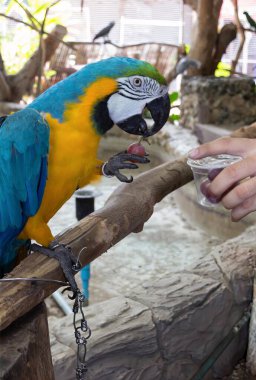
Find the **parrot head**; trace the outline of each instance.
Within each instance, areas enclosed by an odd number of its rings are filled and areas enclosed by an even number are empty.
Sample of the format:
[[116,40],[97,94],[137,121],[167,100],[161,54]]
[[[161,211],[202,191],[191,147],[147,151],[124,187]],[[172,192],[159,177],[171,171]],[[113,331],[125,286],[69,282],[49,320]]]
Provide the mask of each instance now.
[[[109,117],[113,123],[123,130],[128,133],[145,137],[151,136],[158,132],[164,125],[168,119],[170,110],[170,102],[168,92],[168,88],[165,80],[153,66],[145,62],[127,58],[119,58],[122,62],[121,66],[123,66],[121,75],[116,78],[117,86],[117,90],[108,97],[106,104]],[[145,108],[149,111],[153,120],[153,124],[147,123],[143,116]]]
[[[168,119],[170,110],[170,102],[166,85],[162,85],[156,80],[147,76],[135,75],[130,76],[117,79],[118,85],[118,90],[110,96],[107,102],[108,111],[110,119],[119,127],[126,132],[132,134],[139,135],[146,137],[153,135],[161,129]],[[143,117],[143,113],[146,108],[150,113],[154,122],[153,125],[148,125]]]
[[[60,121],[65,120],[66,115],[66,111],[70,105],[76,106],[84,95],[90,99],[92,106],[91,116],[93,121],[93,124],[98,134],[102,135],[115,124],[127,133],[138,135],[145,137],[153,135],[163,127],[169,117],[170,105],[167,83],[161,74],[149,63],[136,59],[124,57],[113,57],[86,65],[86,66],[50,88],[33,101],[29,106],[41,112],[50,113],[52,117],[56,118]],[[151,114],[154,123],[147,123],[143,117],[143,113],[146,108]],[[109,81],[111,84],[108,90]]]

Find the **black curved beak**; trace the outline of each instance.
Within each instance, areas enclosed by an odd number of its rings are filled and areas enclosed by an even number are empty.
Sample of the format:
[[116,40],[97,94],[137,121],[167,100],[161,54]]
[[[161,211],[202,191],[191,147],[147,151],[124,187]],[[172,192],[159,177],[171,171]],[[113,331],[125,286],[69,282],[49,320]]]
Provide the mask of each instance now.
[[170,111],[170,102],[169,95],[165,93],[165,95],[154,100],[148,103],[146,107],[151,114],[154,123],[152,126],[148,126],[145,120],[143,119],[141,114],[134,115],[121,122],[117,123],[120,128],[129,134],[140,135],[144,137],[148,137],[153,135],[159,131],[165,124],[168,119]]

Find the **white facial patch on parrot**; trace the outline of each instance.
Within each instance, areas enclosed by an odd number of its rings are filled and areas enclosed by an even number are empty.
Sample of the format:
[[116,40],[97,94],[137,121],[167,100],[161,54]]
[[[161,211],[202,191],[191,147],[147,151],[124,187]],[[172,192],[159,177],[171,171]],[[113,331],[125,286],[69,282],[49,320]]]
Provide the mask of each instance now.
[[109,98],[107,103],[108,107],[109,115],[111,119],[114,123],[119,123],[127,119],[132,116],[142,113],[147,103],[161,96],[164,96],[168,91],[168,87],[164,85],[160,85],[157,81],[151,78],[140,76],[130,76],[132,77],[117,78],[118,86],[118,91]]
[[141,114],[144,109],[146,104],[146,100],[137,100],[126,98],[119,94],[120,93],[115,93],[109,98],[108,103],[108,108],[110,117],[113,122],[116,123],[120,122],[132,116],[137,114]]

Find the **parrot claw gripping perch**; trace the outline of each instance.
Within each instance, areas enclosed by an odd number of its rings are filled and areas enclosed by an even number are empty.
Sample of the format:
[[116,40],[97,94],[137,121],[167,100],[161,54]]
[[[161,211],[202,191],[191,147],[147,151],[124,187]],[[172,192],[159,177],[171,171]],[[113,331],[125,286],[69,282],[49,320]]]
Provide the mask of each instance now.
[[74,275],[81,267],[80,263],[77,259],[73,254],[71,248],[67,246],[61,244],[54,240],[49,247],[44,247],[37,244],[31,244],[31,251],[36,252],[36,251],[49,257],[58,260],[59,262],[65,277],[70,287],[64,290],[71,290],[73,293],[73,295],[68,297],[71,299],[75,299],[77,294],[79,291]]
[[138,163],[149,163],[150,161],[147,157],[129,153],[126,151],[117,154],[111,157],[108,161],[103,164],[102,168],[102,172],[105,177],[112,177],[114,176],[118,178],[121,182],[125,182],[129,183],[133,181],[133,177],[131,175],[129,178],[122,174],[120,172],[121,169],[136,169],[139,167],[135,164]]

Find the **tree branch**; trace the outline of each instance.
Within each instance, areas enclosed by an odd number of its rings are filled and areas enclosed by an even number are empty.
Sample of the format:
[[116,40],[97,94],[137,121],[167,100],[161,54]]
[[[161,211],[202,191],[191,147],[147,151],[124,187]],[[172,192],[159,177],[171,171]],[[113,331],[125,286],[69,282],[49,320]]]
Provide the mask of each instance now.
[[39,29],[33,25],[30,24],[24,21],[11,16],[9,16],[3,13],[0,13],[0,17],[1,16],[5,18],[9,19],[18,23],[20,23],[31,28],[32,29],[38,32],[39,32]]
[[39,48],[39,54],[40,58],[39,60],[40,64],[39,65],[37,83],[36,96],[39,96],[41,91],[41,84],[42,76],[44,69],[44,65],[46,61],[46,53],[45,42],[43,39],[44,29],[48,13],[51,8],[61,1],[62,0],[57,0],[54,2],[46,8],[43,20],[40,26]]
[[222,57],[230,43],[236,38],[237,32],[237,27],[233,23],[229,23],[224,25],[218,35],[217,40],[216,46],[211,63],[211,74],[214,75],[214,73],[217,67],[219,62],[220,62]]
[[[32,25],[28,23],[11,16],[6,15],[2,13],[0,13],[0,18],[1,16],[3,17],[24,25],[29,27],[33,30],[34,30],[39,33],[41,31],[37,28],[36,28]],[[53,37],[57,40],[57,41],[62,43],[68,47],[74,50],[76,50],[75,49],[72,44],[64,41],[56,36]],[[46,32],[44,29],[43,34],[44,34],[48,36],[52,36],[51,32]]]
[[256,30],[249,28],[244,28],[243,27],[244,31],[249,32],[256,33]]
[[7,75],[6,75],[4,63],[1,53],[0,54],[0,86],[1,90],[0,95],[0,101],[5,100],[9,100],[11,97],[11,91]]
[[24,5],[17,0],[14,0],[23,10],[33,26],[37,29],[36,23],[37,25],[38,23],[38,27],[40,27],[40,23],[31,13]]
[[[168,194],[192,180],[193,176],[190,168],[183,159],[173,162],[168,162],[151,170],[139,176],[130,184],[123,184],[114,191],[103,208],[91,214],[69,230],[56,237],[62,243],[70,246],[75,256],[80,254],[79,259],[83,266],[91,262],[130,233],[142,231],[144,223],[153,215],[154,205],[159,202]],[[55,284],[29,283],[20,281],[15,283],[0,283],[0,330],[5,328],[18,318],[30,310],[57,289],[59,286]],[[18,277],[32,277],[64,280],[63,274],[57,261],[44,256],[38,253],[34,253],[21,262],[8,276],[9,278]]]
[[45,50],[45,46],[43,38],[44,28],[47,16],[48,13],[50,8],[47,8],[45,12],[44,18],[42,23],[41,25],[39,39],[39,59],[38,74],[37,83],[36,96],[40,96],[39,95],[41,91],[41,83],[42,77],[45,61],[45,57],[46,55]]
[[4,74],[0,71],[0,89],[1,87],[0,96],[0,101],[6,101],[11,100],[11,89]]
[[245,32],[242,24],[239,18],[238,3],[238,1],[236,0],[232,0],[232,2],[234,9],[235,22],[237,27],[238,33],[240,36],[240,42],[239,47],[234,60],[232,61],[231,68],[231,73],[235,71],[238,61],[242,52],[245,41]]
[[6,74],[5,69],[5,67],[4,62],[0,51],[0,71],[5,75]]

